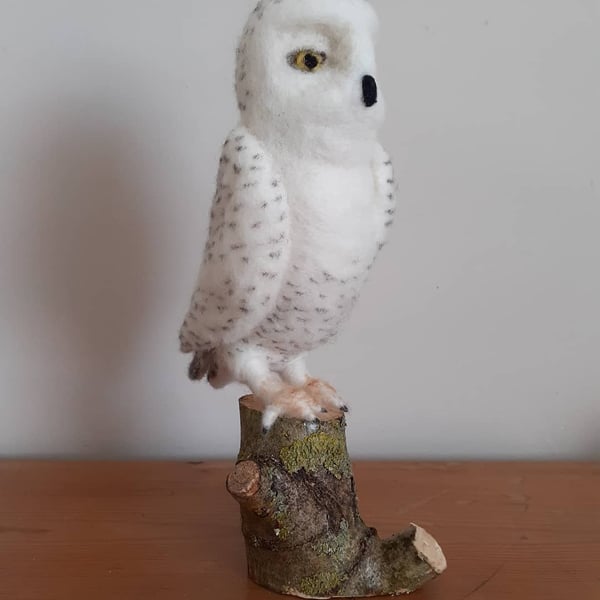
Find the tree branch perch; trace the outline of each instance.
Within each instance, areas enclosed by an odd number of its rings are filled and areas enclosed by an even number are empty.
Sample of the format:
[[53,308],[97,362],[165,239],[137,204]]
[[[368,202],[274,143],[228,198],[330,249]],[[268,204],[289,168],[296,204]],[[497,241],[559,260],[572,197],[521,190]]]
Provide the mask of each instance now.
[[403,532],[387,540],[380,540],[375,530],[366,526],[359,515],[352,469],[346,446],[344,416],[311,424],[293,419],[280,419],[268,434],[262,434],[261,408],[250,395],[240,401],[241,427],[241,446],[237,465],[227,480],[227,489],[240,505],[250,578],[260,585],[276,592],[308,598],[358,597],[392,595],[413,592],[446,570],[446,559],[435,539],[419,526],[412,525]]

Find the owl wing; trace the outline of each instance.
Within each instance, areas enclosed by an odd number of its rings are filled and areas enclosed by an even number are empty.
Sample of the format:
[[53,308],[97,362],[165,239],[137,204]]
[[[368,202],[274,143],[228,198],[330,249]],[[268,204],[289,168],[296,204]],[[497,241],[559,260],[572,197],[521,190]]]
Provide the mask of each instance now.
[[217,188],[211,211],[209,234],[205,249],[203,262],[189,311],[180,332],[181,351],[186,352],[202,352],[226,343],[235,343],[249,334],[274,308],[290,256],[290,228],[288,202],[281,178],[271,157],[258,140],[244,128],[240,127],[233,131],[224,144],[217,181]]
[[394,222],[396,210],[396,185],[394,177],[394,169],[390,157],[382,147],[379,147],[373,165],[377,197],[377,203],[381,225],[378,238],[379,250],[383,248],[386,243],[389,231]]

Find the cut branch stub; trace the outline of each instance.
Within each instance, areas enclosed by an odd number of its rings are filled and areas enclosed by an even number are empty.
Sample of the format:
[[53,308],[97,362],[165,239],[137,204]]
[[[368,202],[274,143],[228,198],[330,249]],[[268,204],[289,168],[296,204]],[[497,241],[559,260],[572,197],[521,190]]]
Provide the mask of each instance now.
[[251,396],[241,399],[241,445],[237,466],[227,479],[227,489],[240,504],[250,577],[257,583],[276,592],[308,598],[357,597],[395,595],[414,591],[447,569],[443,552],[432,536],[416,525],[387,540],[380,540],[375,530],[366,526],[359,515],[351,465],[346,446],[344,416],[312,424],[293,419],[280,419],[266,435],[262,433],[262,416],[260,407]]
[[229,476],[227,482],[227,488],[230,493],[240,501],[246,500],[253,497],[257,492],[259,488],[260,478],[260,470],[257,464],[251,461],[244,461],[237,464],[234,471]]

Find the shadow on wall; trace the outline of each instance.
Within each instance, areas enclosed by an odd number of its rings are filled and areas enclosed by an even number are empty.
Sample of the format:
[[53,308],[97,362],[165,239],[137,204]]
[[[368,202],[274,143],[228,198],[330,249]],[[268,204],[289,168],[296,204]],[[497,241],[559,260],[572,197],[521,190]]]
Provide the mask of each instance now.
[[83,104],[53,116],[35,136],[33,155],[27,177],[29,191],[26,230],[31,233],[31,261],[25,274],[26,284],[36,296],[37,322],[52,324],[42,346],[50,349],[50,354],[39,368],[50,375],[67,398],[54,398],[54,403],[61,411],[61,432],[70,448],[77,447],[87,456],[110,455],[124,450],[135,418],[119,395],[128,373],[144,325],[153,272],[153,225],[150,215],[151,188],[140,165],[138,148],[130,127],[123,117],[116,123],[108,117],[105,107]]

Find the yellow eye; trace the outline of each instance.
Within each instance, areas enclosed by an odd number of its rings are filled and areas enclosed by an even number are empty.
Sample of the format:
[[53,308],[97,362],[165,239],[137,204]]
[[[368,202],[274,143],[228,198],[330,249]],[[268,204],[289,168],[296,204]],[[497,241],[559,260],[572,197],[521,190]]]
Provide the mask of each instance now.
[[314,72],[320,69],[323,65],[327,58],[325,53],[312,50],[301,50],[289,56],[290,64],[297,69],[306,72]]

